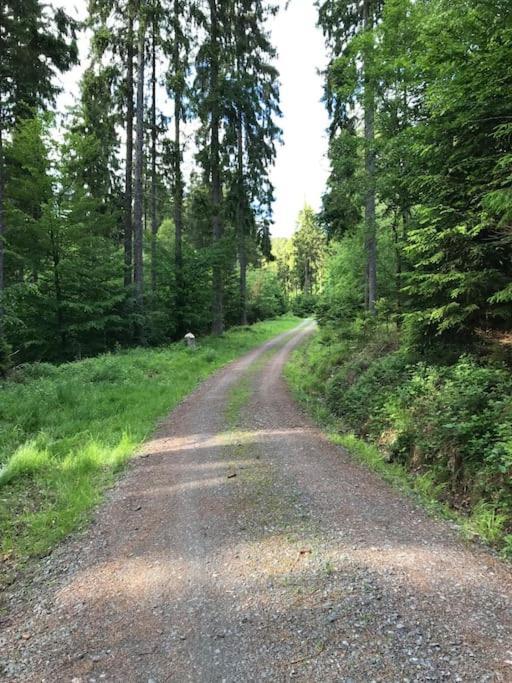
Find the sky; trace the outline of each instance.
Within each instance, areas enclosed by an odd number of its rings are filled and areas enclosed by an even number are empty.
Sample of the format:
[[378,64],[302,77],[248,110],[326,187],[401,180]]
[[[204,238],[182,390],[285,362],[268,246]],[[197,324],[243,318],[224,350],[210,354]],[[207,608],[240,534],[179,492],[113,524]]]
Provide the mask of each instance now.
[[[288,9],[279,13],[272,21],[270,26],[273,42],[278,52],[277,67],[280,73],[282,117],[279,122],[283,132],[284,144],[279,146],[275,167],[272,171],[272,180],[275,186],[274,225],[272,232],[274,236],[285,237],[294,233],[299,212],[307,202],[316,210],[320,208],[321,198],[328,173],[328,163],[326,158],[328,117],[322,101],[322,79],[317,70],[323,69],[327,61],[326,53],[321,32],[316,26],[316,11],[313,0],[292,0]],[[59,99],[58,106],[61,111],[71,104],[78,93],[78,82],[87,58],[88,46],[85,38],[81,40],[80,51],[83,67],[76,67],[62,78],[63,93]],[[70,15],[84,18],[86,4],[85,0],[52,0],[52,5],[65,7]]]

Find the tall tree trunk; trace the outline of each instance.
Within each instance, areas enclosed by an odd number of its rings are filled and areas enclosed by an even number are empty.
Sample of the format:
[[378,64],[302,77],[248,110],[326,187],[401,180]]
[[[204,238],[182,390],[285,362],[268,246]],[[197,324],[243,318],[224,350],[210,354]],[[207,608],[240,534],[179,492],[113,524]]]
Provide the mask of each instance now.
[[182,249],[183,227],[183,189],[182,166],[181,133],[183,87],[182,80],[182,65],[180,61],[180,42],[178,38],[180,31],[180,5],[179,0],[174,0],[174,12],[173,17],[174,29],[173,66],[176,83],[174,94],[174,119],[175,139],[174,162],[174,212],[175,234],[175,290],[176,332],[180,336],[185,332],[183,315],[184,297],[183,254]]
[[210,156],[211,178],[212,233],[214,257],[212,278],[213,282],[212,333],[216,335],[222,334],[224,330],[224,282],[222,245],[223,231],[221,212],[221,197],[222,191],[220,161],[220,104],[219,81],[219,30],[217,8],[217,0],[209,0],[211,26],[210,85],[211,107],[211,125]]
[[142,319],[144,312],[143,234],[143,177],[144,155],[144,87],[145,65],[145,17],[141,16],[140,21],[138,43],[138,71],[137,94],[136,125],[137,134],[135,156],[134,208],[134,272],[135,296],[137,312],[141,319],[138,325],[138,340],[141,344],[145,343],[144,326]]
[[[399,232],[398,227],[399,219],[398,212],[395,213],[392,223],[392,227],[396,264],[395,277],[397,308],[397,313],[399,317],[402,311],[401,291],[402,289],[402,257]],[[398,320],[398,325],[400,325],[400,317]]]
[[157,287],[157,234],[158,230],[157,213],[157,135],[156,108],[156,88],[157,84],[156,71],[156,42],[157,20],[155,16],[153,20],[152,45],[152,96],[151,119],[151,166],[152,170],[151,187],[151,275],[152,291],[155,295]]
[[61,348],[61,357],[65,356],[67,342],[64,328],[63,307],[63,298],[60,277],[60,249],[53,228],[50,228],[50,238],[52,258],[53,276],[55,294],[56,312],[56,322]]
[[4,243],[5,237],[4,189],[5,188],[4,165],[3,135],[2,126],[1,109],[0,111],[0,337],[3,333],[4,305],[3,301],[5,286],[5,261],[4,257],[5,251],[5,247]]
[[126,123],[126,165],[125,188],[124,229],[124,281],[125,287],[130,287],[132,283],[133,232],[133,131],[134,109],[134,28],[133,5],[130,1],[129,8],[128,31],[126,95],[127,100]]
[[[374,55],[373,38],[368,43],[364,53],[364,124],[365,146],[366,195],[365,200],[365,237],[368,265],[368,309],[372,315],[376,315],[377,285],[377,247],[376,224],[376,185],[375,181],[376,171],[375,140],[375,92],[374,77],[372,72]],[[374,23],[373,0],[364,0],[364,22],[365,30],[369,32],[373,30]]]
[[245,204],[244,199],[244,175],[243,152],[243,123],[242,114],[239,112],[237,124],[237,161],[238,187],[236,227],[237,228],[238,246],[239,266],[240,270],[239,279],[240,313],[240,321],[241,325],[247,325],[247,264],[246,241],[246,217],[244,213]]

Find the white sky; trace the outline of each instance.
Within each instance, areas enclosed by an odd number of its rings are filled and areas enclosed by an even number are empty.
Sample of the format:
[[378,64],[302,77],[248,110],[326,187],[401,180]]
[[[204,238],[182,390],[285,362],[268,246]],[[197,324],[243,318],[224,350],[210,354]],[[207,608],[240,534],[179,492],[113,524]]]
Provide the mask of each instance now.
[[[316,11],[313,0],[292,0],[288,10],[280,12],[271,25],[273,40],[279,54],[277,66],[280,73],[282,118],[280,124],[284,132],[284,145],[279,147],[276,165],[272,172],[276,201],[274,207],[275,226],[272,232],[274,236],[290,236],[295,229],[297,215],[306,202],[319,209],[328,171],[328,163],[326,158],[328,117],[322,101],[322,78],[317,72],[325,66],[327,59],[321,32],[316,26]],[[78,93],[78,83],[83,67],[77,67],[63,77],[62,84],[65,90],[58,102],[60,111],[70,104]],[[72,15],[83,19],[86,9],[86,0],[52,0],[51,4],[64,7]],[[85,65],[88,49],[87,40],[83,38],[80,47],[81,58]]]

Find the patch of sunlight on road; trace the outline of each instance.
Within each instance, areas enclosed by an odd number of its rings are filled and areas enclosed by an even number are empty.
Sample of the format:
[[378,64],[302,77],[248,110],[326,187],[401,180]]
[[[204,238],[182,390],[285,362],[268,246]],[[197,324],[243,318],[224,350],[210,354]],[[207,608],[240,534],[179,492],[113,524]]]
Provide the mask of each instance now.
[[252,431],[234,430],[213,434],[195,434],[179,437],[168,437],[150,440],[144,449],[143,455],[167,454],[202,448],[230,445],[235,437],[240,443],[267,443],[276,438],[305,435],[309,430],[306,428],[294,428],[290,429],[264,429]]

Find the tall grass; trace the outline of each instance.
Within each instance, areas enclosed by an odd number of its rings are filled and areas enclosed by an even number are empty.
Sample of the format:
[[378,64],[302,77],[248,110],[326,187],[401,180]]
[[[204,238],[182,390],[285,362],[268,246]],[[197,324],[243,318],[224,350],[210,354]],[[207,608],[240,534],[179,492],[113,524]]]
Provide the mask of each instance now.
[[158,349],[138,349],[62,365],[35,364],[22,368],[8,381],[0,384],[0,549],[3,558],[17,561],[31,556],[45,554],[60,540],[83,523],[119,470],[153,429],[157,420],[166,414],[204,379],[224,364],[272,337],[295,326],[300,319],[290,316],[256,324],[250,328],[235,328],[220,338],[204,338],[194,352],[178,344]]

